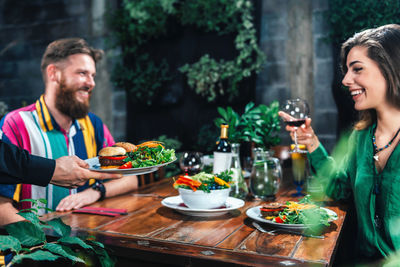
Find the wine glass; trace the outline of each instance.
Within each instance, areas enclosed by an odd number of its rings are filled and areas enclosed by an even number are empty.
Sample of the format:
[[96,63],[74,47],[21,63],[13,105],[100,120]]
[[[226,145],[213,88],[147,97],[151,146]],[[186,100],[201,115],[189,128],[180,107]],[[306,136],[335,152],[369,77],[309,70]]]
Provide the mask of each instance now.
[[284,122],[288,125],[294,127],[295,127],[294,136],[295,145],[291,152],[294,153],[305,153],[306,151],[299,148],[297,140],[297,131],[296,133],[297,128],[304,124],[306,120],[309,116],[309,108],[308,104],[305,100],[299,99],[289,99],[291,100],[286,100],[282,107],[281,106],[281,111],[285,112],[288,115],[282,117]]
[[198,152],[183,152],[181,157],[179,163],[181,169],[185,174],[186,175],[193,175],[201,171],[202,167],[203,169],[202,153]]

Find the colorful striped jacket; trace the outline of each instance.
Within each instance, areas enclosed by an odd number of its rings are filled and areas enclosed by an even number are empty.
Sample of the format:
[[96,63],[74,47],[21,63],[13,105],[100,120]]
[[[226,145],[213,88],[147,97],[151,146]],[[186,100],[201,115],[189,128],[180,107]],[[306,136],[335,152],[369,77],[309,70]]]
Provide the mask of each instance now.
[[[8,142],[16,145],[26,150],[32,154],[48,158],[55,159],[67,155],[75,155],[82,159],[95,157],[100,149],[114,144],[114,140],[105,124],[94,113],[89,113],[85,118],[74,120],[68,132],[67,132],[58,125],[48,110],[42,95],[34,104],[15,110],[7,114],[0,122],[0,137],[4,142]],[[46,187],[44,187],[28,184],[19,184],[17,185],[0,185],[0,195],[17,201],[30,198],[37,199],[42,198],[47,200],[47,208],[55,209],[62,198],[82,190],[88,186],[86,186],[75,189],[68,189],[50,184]],[[22,202],[20,208],[27,208],[30,203]]]

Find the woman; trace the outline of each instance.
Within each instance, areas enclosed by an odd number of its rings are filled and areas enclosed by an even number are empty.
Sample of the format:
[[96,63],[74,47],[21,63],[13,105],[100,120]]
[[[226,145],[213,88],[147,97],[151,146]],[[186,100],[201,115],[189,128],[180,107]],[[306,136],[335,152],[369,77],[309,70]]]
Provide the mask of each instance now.
[[[360,120],[355,124],[354,129],[348,140],[348,149],[340,164],[336,164],[320,143],[311,126],[311,119],[307,119],[306,123],[297,130],[299,143],[306,144],[311,165],[319,179],[326,180],[326,189],[328,196],[337,199],[353,199],[357,211],[358,229],[357,247],[361,257],[377,258],[386,257],[391,253],[400,249],[400,149],[398,145],[400,138],[400,26],[393,24],[366,30],[356,34],[342,45],[341,55],[344,78],[342,82],[348,89],[354,101],[354,108],[360,112]],[[295,128],[287,126],[286,130],[291,131],[292,138]],[[280,111],[280,116],[288,116]]]

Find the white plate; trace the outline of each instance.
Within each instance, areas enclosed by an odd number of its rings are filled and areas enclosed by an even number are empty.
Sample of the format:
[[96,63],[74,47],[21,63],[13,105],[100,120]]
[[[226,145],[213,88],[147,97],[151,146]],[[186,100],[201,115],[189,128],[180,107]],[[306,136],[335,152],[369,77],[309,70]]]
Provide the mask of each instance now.
[[[290,224],[278,223],[268,220],[264,219],[261,215],[261,213],[260,208],[263,206],[255,206],[257,207],[250,208],[246,211],[246,215],[252,219],[260,222],[265,223],[278,228],[292,229],[295,230],[302,230],[308,228],[308,226],[303,224]],[[331,216],[335,216],[337,219],[337,214],[333,211],[329,209],[324,208],[320,208],[323,209],[327,211],[327,213]]]
[[228,197],[225,204],[226,208],[208,209],[191,209],[185,206],[183,206],[183,202],[180,196],[174,196],[172,197],[168,197],[161,201],[161,204],[166,207],[173,209],[183,214],[191,216],[195,216],[208,217],[219,216],[224,214],[232,210],[234,210],[244,206],[245,202],[243,200],[231,197]]
[[157,165],[153,166],[137,168],[121,169],[116,169],[118,168],[112,169],[101,169],[98,157],[88,159],[84,160],[89,164],[89,169],[94,171],[112,173],[119,173],[125,175],[139,175],[151,173],[157,171],[159,168],[169,164],[175,161],[175,160],[170,162]]

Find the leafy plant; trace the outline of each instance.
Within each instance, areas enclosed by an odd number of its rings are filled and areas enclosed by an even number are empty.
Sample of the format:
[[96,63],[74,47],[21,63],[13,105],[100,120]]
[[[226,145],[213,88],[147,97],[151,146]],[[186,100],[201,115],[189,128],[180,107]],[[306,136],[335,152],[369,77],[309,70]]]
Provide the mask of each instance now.
[[120,63],[113,70],[113,80],[117,86],[127,90],[137,103],[151,105],[167,82],[173,78],[175,69],[171,71],[167,62],[164,58],[159,62],[155,62],[144,49],[145,45],[169,34],[174,34],[177,25],[188,26],[193,26],[205,32],[215,32],[222,34],[237,33],[234,44],[238,53],[237,57],[229,61],[212,59],[207,53],[196,62],[192,64],[186,64],[178,70],[186,74],[189,86],[198,94],[204,97],[210,102],[214,101],[219,96],[224,95],[231,99],[238,95],[238,85],[243,79],[250,77],[252,73],[260,71],[261,67],[265,60],[265,56],[257,44],[256,31],[253,24],[252,5],[251,0],[188,0],[184,1],[172,0],[123,0],[120,8],[110,18],[110,24],[113,29],[115,46],[120,46],[122,50]]
[[[329,0],[330,9],[327,13],[327,17],[331,24],[331,31],[330,36],[332,41],[336,44],[340,44],[350,37],[355,33],[365,29],[379,26],[392,23],[400,23],[400,2],[396,0],[374,1],[376,0],[355,0],[351,1],[341,0]],[[371,12],[372,9],[375,12]]]
[[278,135],[280,128],[280,122],[278,114],[279,109],[279,105],[278,101],[273,101],[269,106],[262,104],[257,106],[252,102],[248,103],[245,108],[244,112],[241,116],[230,107],[224,109],[219,106],[218,111],[222,118],[218,118],[213,120],[218,128],[222,123],[226,123],[230,125],[228,133],[230,142],[241,142],[243,141],[254,142],[256,146],[262,147],[267,149],[279,143],[280,139]]
[[[61,259],[68,260],[74,263],[80,263],[89,264],[82,258],[88,256],[97,258],[103,267],[114,266],[114,262],[109,256],[103,244],[96,241],[94,236],[79,237],[75,236],[71,236],[71,227],[63,223],[60,218],[56,218],[49,221],[41,221],[38,215],[39,209],[49,209],[39,205],[48,203],[45,199],[24,199],[23,201],[27,201],[32,203],[32,208],[21,210],[18,214],[26,219],[26,221],[22,221],[4,226],[9,235],[0,236],[0,251],[6,254],[12,253],[12,260],[6,265],[9,266],[20,263],[25,259],[29,259],[37,261],[53,261]],[[57,237],[55,241],[48,241],[44,231],[45,228],[52,229]]]

